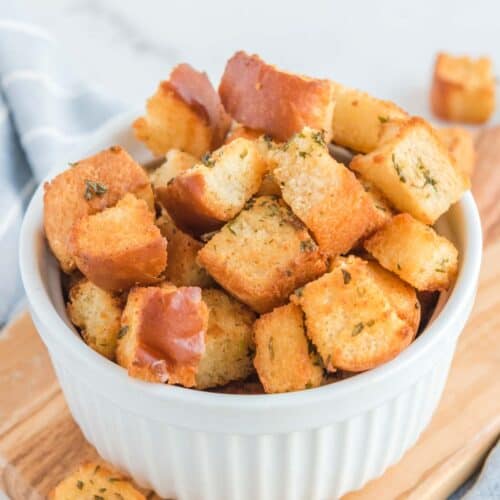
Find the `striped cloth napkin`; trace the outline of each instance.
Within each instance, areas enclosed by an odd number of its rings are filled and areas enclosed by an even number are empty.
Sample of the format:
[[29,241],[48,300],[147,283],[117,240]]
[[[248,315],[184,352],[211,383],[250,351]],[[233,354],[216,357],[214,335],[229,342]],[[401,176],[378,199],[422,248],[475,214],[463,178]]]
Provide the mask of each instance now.
[[[27,21],[23,13],[18,12],[13,2],[3,1],[0,8],[0,231],[0,325],[6,322],[22,298],[22,290],[17,260],[19,231],[24,210],[37,184],[55,167],[77,157],[79,146],[90,133],[98,133],[99,127],[123,110],[121,105],[72,77],[54,39],[41,28]],[[491,454],[477,481],[471,480],[452,496],[453,500],[464,498],[472,500],[485,500],[500,499],[500,450],[497,445],[496,451]]]

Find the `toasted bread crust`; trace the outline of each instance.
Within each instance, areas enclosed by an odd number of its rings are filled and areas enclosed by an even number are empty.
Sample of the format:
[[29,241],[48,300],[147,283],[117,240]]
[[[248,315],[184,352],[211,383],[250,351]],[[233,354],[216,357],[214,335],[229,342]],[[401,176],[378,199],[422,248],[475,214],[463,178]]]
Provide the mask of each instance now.
[[[267,166],[259,151],[253,142],[243,138],[238,138],[213,153],[206,161],[209,165],[199,164],[174,178],[165,189],[157,192],[158,200],[167,210],[175,222],[181,229],[194,234],[202,234],[212,231],[221,227],[225,221],[232,219],[243,207],[245,203],[259,188]],[[231,195],[237,192],[241,194],[236,197]]]
[[201,289],[194,287],[161,287],[133,288],[129,294],[126,306],[122,316],[122,326],[126,328],[126,332],[119,340],[116,354],[118,363],[127,369],[130,376],[153,382],[166,382],[191,387],[195,386],[197,369],[205,348],[205,336],[208,324],[208,308],[202,300]]
[[431,109],[435,115],[442,119],[451,121],[478,124],[486,122],[494,112],[495,104],[495,84],[491,61],[487,58],[481,58],[474,60],[468,57],[455,57],[441,52],[436,59],[430,96]]
[[299,306],[290,303],[261,316],[254,324],[256,347],[256,353],[254,364],[266,393],[276,393],[300,390],[320,386],[323,378],[323,369],[317,353],[311,351],[305,332],[303,313]]
[[105,290],[125,290],[136,284],[153,284],[159,281],[158,275],[165,269],[167,262],[167,242],[154,223],[154,216],[143,200],[139,200],[129,193],[115,206],[93,215],[83,217],[73,225],[70,237],[70,246],[78,268],[89,280]]
[[306,285],[294,300],[300,304],[306,316],[307,334],[317,348],[327,369],[331,371],[337,368],[354,372],[364,371],[375,367],[393,358],[409,345],[414,336],[414,332],[407,323],[400,318],[381,288],[373,278],[367,267],[367,262],[357,257],[350,256],[346,258],[338,257],[335,261],[331,272]]
[[[57,176],[51,181],[44,185],[44,227],[46,236],[52,251],[60,263],[63,270],[68,273],[75,269],[75,262],[69,247],[69,239],[71,230],[75,222],[85,216],[94,214],[114,205],[127,193],[133,193],[146,201],[152,210],[154,205],[153,194],[148,177],[144,169],[131,158],[125,150],[118,146],[114,146],[95,155],[76,162],[72,167]],[[89,190],[86,181],[97,183],[106,189],[105,193],[96,194]]]
[[112,498],[127,500],[146,500],[146,497],[139,491],[134,486],[128,478],[116,470],[101,462],[87,462],[79,466],[76,471],[69,475],[58,484],[49,494],[49,500],[80,500]]
[[256,55],[249,55],[241,51],[233,55],[227,64],[218,90],[224,107],[235,120],[249,128],[261,130],[279,140],[286,140],[306,126],[322,130],[330,137],[334,103],[332,98],[333,88],[330,81],[310,78],[286,72],[266,63]]
[[326,269],[325,258],[303,224],[297,219],[283,201],[273,197],[264,196],[251,201],[251,206],[241,212],[238,217],[223,227],[198,253],[198,261],[218,283],[230,293],[259,313],[267,312],[278,306],[283,305],[294,289],[322,274]]

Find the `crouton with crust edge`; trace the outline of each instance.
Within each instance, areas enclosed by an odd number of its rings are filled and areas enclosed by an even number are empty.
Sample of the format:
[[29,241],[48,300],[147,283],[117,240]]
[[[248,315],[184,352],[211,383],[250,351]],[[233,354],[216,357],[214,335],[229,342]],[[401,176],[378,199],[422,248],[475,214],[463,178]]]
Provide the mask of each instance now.
[[275,155],[278,165],[273,171],[273,176],[280,185],[283,198],[295,214],[308,227],[322,251],[330,257],[347,252],[366,232],[369,227],[379,216],[373,202],[365,192],[353,173],[330,156],[321,132],[305,128],[282,147]]
[[[112,498],[117,500],[121,499],[126,500],[146,500],[146,497],[139,491],[135,487],[128,478],[116,470],[109,467],[101,462],[86,462],[78,467],[78,469],[63,479],[49,494],[49,500],[82,500]],[[104,491],[107,496],[102,496]]]
[[264,196],[250,201],[242,212],[214,235],[198,253],[198,261],[224,289],[259,313],[267,312],[278,306],[283,305],[294,289],[319,276],[326,270],[325,258],[303,224],[290,210],[282,200],[276,197]]
[[260,130],[278,140],[285,141],[306,126],[325,131],[328,140],[331,136],[331,129],[334,106],[333,87],[330,81],[312,78],[287,72],[265,62],[258,56],[238,51],[228,61],[219,88],[219,94],[226,110],[239,123],[252,129]]
[[73,225],[70,237],[70,246],[79,270],[91,281],[101,288],[108,290],[125,290],[136,284],[151,284],[159,281],[159,276],[164,270],[167,264],[167,242],[154,222],[154,215],[148,208],[145,202],[128,194],[114,206],[96,214],[83,217]]
[[307,334],[317,349],[327,369],[332,372],[336,368],[354,372],[368,370],[392,359],[408,346],[414,336],[412,329],[400,318],[383,291],[368,269],[367,262],[355,256],[339,257],[333,262],[333,271],[306,285],[295,294],[293,300],[301,306],[305,314]]
[[191,154],[175,149],[170,149],[165,157],[165,162],[150,174],[150,179],[154,190],[156,194],[163,189],[165,189],[169,182],[173,178],[197,164],[199,160]]
[[370,238],[364,242],[364,246],[377,260],[383,267],[394,273],[420,291],[432,291],[448,289],[454,281],[458,267],[458,251],[450,241],[436,233],[434,229],[416,220],[408,214],[399,214]]
[[124,149],[118,146],[113,146],[94,155],[71,164],[71,168],[66,170],[44,185],[44,230],[51,249],[58,260],[64,272],[69,273],[76,268],[73,256],[69,248],[69,236],[74,223],[82,217],[96,213],[115,205],[126,193],[133,193],[136,197],[144,199],[152,211],[154,207],[153,194],[148,177],[144,169],[132,159]]
[[476,124],[484,123],[491,117],[495,108],[495,93],[496,89],[494,73],[491,60],[486,57],[475,59],[465,56],[461,57],[439,52],[435,62],[432,85],[430,95],[431,109],[436,116],[444,120]]
[[86,344],[97,352],[111,360],[115,360],[115,354],[118,334],[121,326],[121,317],[123,306],[121,298],[116,294],[101,289],[83,277],[69,289],[67,311],[70,320],[79,330]]
[[230,382],[244,379],[254,372],[252,360],[255,349],[252,326],[256,318],[256,314],[246,306],[227,294],[223,290],[215,289],[204,289],[202,293],[202,298],[208,309],[208,326],[205,338],[205,350],[201,358],[196,375],[196,389],[203,389],[224,385]]
[[456,168],[469,179],[471,179],[475,164],[475,156],[476,156],[473,136],[468,130],[458,127],[450,127],[448,128],[444,128],[436,129],[436,132],[443,145],[447,148]]
[[261,184],[262,178],[266,170],[266,164],[253,142],[243,138],[239,138],[220,148],[204,158],[203,162],[184,172],[173,179],[163,191],[157,192],[158,200],[166,209],[178,227],[188,232],[196,234],[202,234],[220,228],[224,222],[232,219],[237,215],[251,196],[256,193]]
[[378,146],[383,124],[394,119],[404,119],[408,117],[407,113],[392,102],[378,99],[364,92],[344,86],[338,83],[332,83],[334,88],[334,95],[335,105],[332,124],[333,134],[333,142],[361,153],[367,153],[372,151]]
[[208,325],[208,309],[202,299],[201,289],[197,287],[175,287],[171,285],[163,287],[136,287],[130,291],[122,317],[122,329],[118,341],[116,355],[118,364],[127,369],[130,376],[147,381],[182,385],[186,387],[196,386],[196,373],[205,348],[205,337]]
[[161,82],[155,94],[148,100],[146,115],[135,120],[133,126],[136,137],[145,143],[148,148],[156,155],[163,155],[171,149],[179,149],[189,153],[199,158],[206,152],[215,149],[221,145],[231,124],[231,120],[221,103],[219,96],[208,79],[206,73],[197,71],[187,64],[180,64],[173,69],[168,80]]
[[377,186],[398,211],[409,213],[426,224],[431,224],[460,198],[469,185],[468,179],[455,168],[447,150],[429,124],[420,118],[412,118],[396,126],[390,123],[391,133],[379,146],[376,150],[366,155],[356,155],[349,166],[352,169]]
[[318,355],[312,350],[305,332],[304,318],[301,308],[294,304],[290,303],[261,316],[254,324],[256,351],[254,362],[260,380],[264,387],[266,393],[277,393],[307,389],[321,385],[323,377],[323,367]]

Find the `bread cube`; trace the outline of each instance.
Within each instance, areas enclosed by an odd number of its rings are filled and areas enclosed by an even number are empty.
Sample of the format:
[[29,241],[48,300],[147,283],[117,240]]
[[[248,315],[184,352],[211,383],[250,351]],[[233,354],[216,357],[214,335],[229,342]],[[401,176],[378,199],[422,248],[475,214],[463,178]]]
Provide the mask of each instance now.
[[210,155],[205,157],[203,162],[172,179],[165,189],[157,193],[159,202],[165,207],[179,228],[197,234],[202,234],[220,228],[224,222],[230,220],[236,216],[251,196],[257,192],[266,169],[266,163],[262,158],[253,141],[240,138],[222,147]]
[[376,208],[352,172],[332,158],[329,154],[321,133],[308,128],[294,136],[276,155],[278,165],[273,171],[273,175],[280,185],[283,198],[295,214],[308,228],[312,233],[321,250],[327,255],[332,256],[347,252],[365,232],[374,219],[379,217]]
[[202,288],[212,287],[214,283],[206,271],[198,265],[197,260],[198,251],[203,247],[203,243],[177,228],[171,218],[166,211],[163,211],[161,216],[156,220],[156,224],[159,228],[162,234],[168,240],[168,265],[163,275],[166,280],[177,286],[198,286]]
[[419,327],[421,315],[421,309],[417,294],[415,289],[396,275],[388,271],[382,267],[375,261],[368,261],[367,267],[377,285],[380,287],[399,317],[411,328],[415,336]]
[[246,127],[240,124],[235,124],[231,130],[230,130],[225,139],[224,144],[228,144],[234,140],[238,138],[244,138],[250,140],[256,140],[264,134],[264,132]]
[[334,82],[334,97],[335,105],[332,124],[333,134],[333,142],[361,153],[367,153],[373,151],[378,145],[383,124],[394,119],[406,119],[408,114],[392,102],[378,99],[364,92],[346,87]]
[[458,122],[473,123],[484,123],[490,118],[494,111],[495,105],[495,79],[491,60],[486,57],[475,59],[466,56],[462,57],[454,56],[444,53],[439,53],[436,59],[434,70],[430,100],[433,113],[441,119]]
[[106,499],[127,500],[146,500],[146,497],[132,484],[128,478],[116,470],[100,462],[88,462],[79,466],[77,470],[62,480],[49,494],[49,500],[102,500]]
[[167,242],[154,222],[154,216],[145,203],[129,193],[113,207],[92,215],[85,216],[75,223],[70,234],[70,246],[77,266],[88,279],[101,288],[108,290],[125,290],[136,284],[149,284],[158,282],[158,277],[165,269],[167,262]]
[[469,179],[472,177],[475,163],[475,149],[473,136],[468,130],[458,127],[436,129],[436,131],[439,138],[448,151],[453,161],[455,168]]
[[397,356],[413,339],[414,333],[408,324],[399,317],[383,289],[373,277],[366,261],[354,256],[339,257],[334,261],[333,270],[315,281],[309,283],[296,293],[294,300],[298,302],[305,313],[307,334],[317,349],[328,371],[339,369],[355,372],[371,369]]
[[235,120],[246,127],[264,132],[281,141],[287,140],[305,126],[325,131],[328,140],[331,136],[331,129],[334,105],[333,96],[333,87],[330,81],[312,78],[287,72],[265,62],[257,56],[240,51],[236,53],[227,63],[219,88],[219,92],[224,107]]
[[224,385],[232,381],[243,380],[254,372],[253,361],[253,356],[255,349],[252,326],[257,316],[250,309],[225,293],[224,291],[216,289],[207,289],[202,291],[202,298],[208,309],[208,327],[205,338],[205,350],[200,360],[196,377],[196,388],[203,389]]
[[95,155],[71,164],[71,167],[44,185],[44,230],[51,249],[65,272],[69,273],[75,270],[75,262],[69,247],[69,237],[73,224],[82,217],[96,213],[115,204],[127,193],[133,193],[139,198],[144,199],[153,211],[154,205],[153,192],[147,175],[144,169],[131,158],[125,150],[118,146],[114,146]]
[[198,161],[198,159],[192,155],[176,149],[171,149],[166,155],[164,163],[150,174],[150,177],[155,193],[164,188],[168,185],[169,181],[181,173],[194,166]]
[[430,227],[416,220],[407,214],[399,214],[364,243],[365,248],[372,254],[383,267],[396,274],[402,279],[420,291],[446,290],[451,286],[457,273],[458,263],[458,251],[450,241],[439,235]]
[[462,193],[470,186],[465,176],[456,170],[447,151],[431,127],[421,118],[413,118],[401,124],[397,133],[383,143],[374,151],[364,156],[358,155],[351,161],[350,168],[359,173],[378,187],[393,205],[400,211],[409,213],[426,224],[431,224],[461,197]]
[[187,64],[180,64],[174,68],[170,75],[169,80],[161,82],[156,92],[147,102],[146,116],[138,118],[133,124],[134,131],[137,138],[145,143],[148,148],[156,155],[163,155],[171,149],[179,149],[189,153],[199,158],[206,152],[217,148],[222,144],[231,124],[231,119],[224,109],[217,94],[205,73],[197,71]]
[[278,306],[283,305],[294,289],[322,274],[326,269],[325,258],[303,224],[293,214],[283,201],[275,197],[264,196],[250,201],[246,208],[236,218],[225,225],[198,253],[198,261],[218,283],[230,293],[259,313],[267,312]]
[[201,289],[197,287],[175,287],[171,285],[164,287],[136,287],[130,291],[122,317],[122,328],[116,352],[117,362],[128,370],[130,376],[147,381],[182,385],[193,388],[196,384],[196,373],[202,356],[205,350],[205,337],[208,325],[208,309],[202,298]]
[[302,310],[297,305],[290,303],[261,316],[254,324],[256,348],[256,354],[254,362],[260,380],[264,387],[266,393],[276,393],[303,390],[321,385],[323,377],[323,369],[321,361],[306,337]]
[[116,294],[101,289],[86,279],[82,279],[70,288],[68,296],[67,310],[70,320],[79,330],[84,340],[92,349],[111,360],[114,360],[118,335],[121,327],[121,316],[123,307],[121,298]]

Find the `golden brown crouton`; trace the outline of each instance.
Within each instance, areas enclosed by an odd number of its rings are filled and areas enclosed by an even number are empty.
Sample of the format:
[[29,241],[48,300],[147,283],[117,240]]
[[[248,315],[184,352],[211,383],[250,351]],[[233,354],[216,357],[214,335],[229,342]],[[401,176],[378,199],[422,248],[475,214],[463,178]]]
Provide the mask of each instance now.
[[206,74],[195,70],[187,64],[180,64],[174,68],[170,75],[169,80],[161,82],[156,93],[148,100],[146,116],[136,119],[133,126],[137,138],[145,143],[148,148],[156,155],[163,155],[171,149],[180,149],[198,157],[220,146],[223,142],[231,123],[231,119],[224,110],[219,97],[210,82]]
[[225,139],[224,144],[228,144],[234,140],[241,137],[250,140],[255,140],[264,135],[265,132],[252,129],[244,126],[240,124],[236,124],[228,133]]
[[197,254],[204,244],[177,228],[171,218],[165,210],[161,215],[156,222],[163,236],[167,238],[168,244],[168,264],[164,274],[165,279],[177,286],[198,286],[202,288],[212,287],[214,283],[206,271],[197,264]]
[[145,202],[128,194],[113,207],[93,215],[85,216],[75,223],[70,236],[70,244],[77,266],[87,278],[98,286],[107,290],[124,290],[136,284],[149,284],[157,282],[159,274],[165,269],[167,262],[167,242],[154,222],[154,215],[148,208]]
[[306,337],[302,310],[296,305],[290,303],[262,316],[256,321],[254,326],[256,347],[256,354],[254,362],[259,378],[263,385],[266,393],[275,393],[301,390],[319,386],[323,378],[323,370],[321,361]]
[[315,79],[286,72],[266,63],[256,55],[249,55],[241,51],[233,55],[227,64],[218,90],[224,107],[235,120],[249,128],[262,131],[281,141],[287,140],[305,126],[325,131],[328,139],[330,138],[334,103],[333,98],[333,85],[327,80]]
[[468,57],[458,57],[443,53],[439,53],[437,57],[434,68],[434,73],[430,98],[432,110],[436,116],[445,120],[472,123],[483,123],[489,119],[494,112],[495,104],[495,80],[491,60],[485,56],[475,60]]
[[202,298],[209,310],[208,328],[205,338],[205,350],[201,358],[196,376],[196,388],[201,389],[224,385],[232,381],[244,379],[254,371],[252,360],[254,349],[252,325],[256,318],[255,314],[245,306],[221,290],[213,289],[202,290]]
[[335,260],[333,271],[306,285],[296,293],[294,300],[299,302],[305,314],[306,320],[307,334],[317,348],[327,369],[331,371],[336,368],[356,372],[373,368],[393,358],[403,350],[413,339],[414,332],[398,315],[385,294],[383,289],[377,282],[368,268],[367,262],[355,256],[345,258],[339,257]]
[[430,227],[416,220],[407,214],[399,214],[364,243],[365,248],[374,256],[383,267],[393,272],[419,290],[424,291],[445,290],[449,288],[456,276],[458,264],[458,252],[451,242],[439,235]]
[[420,321],[421,309],[416,290],[411,286],[402,280],[396,275],[388,271],[382,267],[375,261],[368,261],[368,270],[377,284],[381,289],[399,317],[412,329],[414,335],[417,333]]
[[247,208],[240,213],[238,217],[224,226],[200,251],[198,255],[199,262],[219,284],[236,297],[256,311],[262,313],[284,304],[293,290],[320,275],[326,270],[325,260],[314,241],[304,226],[281,200],[274,197],[260,197],[250,201]]
[[197,164],[199,159],[192,155],[173,148],[166,155],[164,163],[150,174],[150,178],[154,189],[156,192],[161,189],[166,187],[169,181],[181,173]]
[[253,141],[239,138],[224,146],[204,158],[203,162],[172,179],[164,191],[157,192],[159,202],[166,208],[178,227],[186,231],[201,234],[209,232],[222,226],[224,222],[234,218],[243,207],[247,200],[258,190],[267,167]]
[[333,142],[358,152],[365,153],[373,151],[378,145],[383,124],[394,119],[403,119],[407,117],[407,113],[391,102],[378,99],[364,92],[346,87],[334,82],[334,96],[335,106],[333,116]]
[[60,482],[49,495],[49,500],[103,500],[107,499],[138,500],[146,500],[145,496],[135,488],[128,478],[117,471],[99,462],[89,462],[83,464],[74,472]]
[[68,273],[75,269],[75,263],[69,248],[69,237],[73,224],[79,219],[84,216],[93,214],[113,205],[127,193],[133,193],[147,202],[152,210],[154,206],[153,194],[148,177],[144,169],[131,158],[125,150],[118,146],[114,146],[95,155],[72,164],[70,168],[57,176],[44,186],[44,225],[45,233],[52,251],[59,261],[63,270]]
[[359,155],[352,160],[350,167],[377,186],[398,210],[409,213],[424,223],[431,224],[461,197],[462,193],[468,188],[468,179],[454,167],[448,152],[430,126],[421,118],[413,118],[405,122],[401,122],[399,129],[391,138],[385,141],[373,152],[363,156]]
[[438,136],[447,149],[454,163],[455,167],[469,179],[473,176],[472,175],[475,163],[475,152],[474,141],[471,133],[465,129],[457,127],[452,127],[448,128],[442,128],[436,130]]
[[93,349],[109,359],[114,360],[118,334],[121,326],[122,302],[119,296],[99,288],[87,279],[82,279],[70,288],[67,310],[71,322],[79,329],[85,342]]
[[205,348],[205,339],[208,323],[208,309],[202,299],[201,289],[197,287],[136,287],[129,293],[126,306],[122,316],[122,327],[116,353],[117,362],[128,370],[130,376],[152,382],[167,382],[171,384],[180,384],[187,387],[193,387],[196,383],[196,373]]
[[273,170],[273,175],[280,185],[283,197],[297,217],[302,220],[312,233],[320,248],[326,254],[331,256],[347,252],[365,232],[374,219],[379,217],[378,211],[352,172],[332,158],[329,154],[321,133],[305,127],[302,132],[294,136],[276,155],[278,166]]

